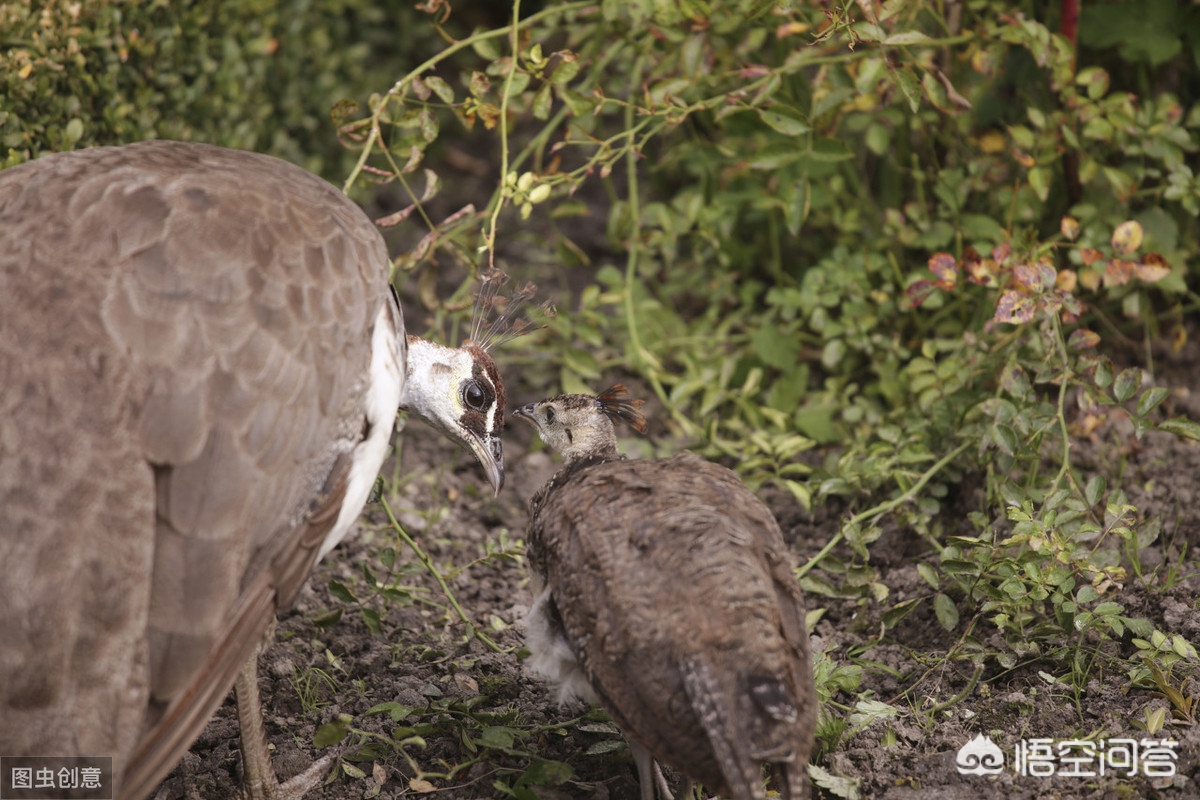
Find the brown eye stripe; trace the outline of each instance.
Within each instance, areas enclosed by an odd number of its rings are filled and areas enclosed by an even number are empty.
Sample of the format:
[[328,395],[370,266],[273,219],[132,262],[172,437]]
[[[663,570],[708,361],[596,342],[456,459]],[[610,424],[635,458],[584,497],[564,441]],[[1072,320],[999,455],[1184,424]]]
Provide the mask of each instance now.
[[500,420],[505,419],[506,400],[503,382],[494,361],[488,353],[474,343],[468,343],[463,346],[474,357],[473,377],[480,382],[484,388],[491,387],[495,393],[495,408],[497,413],[494,418]]

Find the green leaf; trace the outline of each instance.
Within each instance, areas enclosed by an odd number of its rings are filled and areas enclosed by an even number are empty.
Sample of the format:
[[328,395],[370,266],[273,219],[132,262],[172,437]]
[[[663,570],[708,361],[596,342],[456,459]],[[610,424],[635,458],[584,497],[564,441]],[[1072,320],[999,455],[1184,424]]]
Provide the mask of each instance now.
[[593,744],[586,749],[585,754],[590,755],[602,755],[618,751],[623,749],[627,746],[624,741],[616,739],[607,739]]
[[777,369],[784,370],[794,367],[799,359],[797,343],[792,336],[787,335],[773,324],[765,324],[753,334],[752,341],[755,353],[766,365]]
[[432,142],[437,139],[438,133],[440,129],[440,124],[437,117],[429,108],[424,108],[420,114],[420,126],[423,139],[427,142]]
[[1009,133],[1015,145],[1023,150],[1032,150],[1036,144],[1033,132],[1028,127],[1021,125],[1014,125],[1009,128]]
[[325,628],[333,626],[339,622],[343,613],[343,609],[339,608],[319,614],[312,620],[313,625],[319,628]]
[[1121,201],[1125,201],[1131,198],[1137,189],[1137,183],[1136,179],[1127,173],[1112,167],[1103,167],[1102,172],[1112,187],[1117,196]]
[[960,220],[963,233],[974,239],[995,243],[1002,241],[1005,235],[1005,231],[1002,225],[996,220],[988,215],[971,213],[961,214]]
[[1030,186],[1040,201],[1045,202],[1048,198],[1050,190],[1051,176],[1048,168],[1039,166],[1034,166],[1028,170],[1028,178]]
[[936,570],[930,565],[924,562],[918,562],[917,567],[919,575],[935,590],[939,588],[939,579]]
[[575,90],[569,89],[559,89],[558,94],[571,112],[573,116],[581,118],[591,116],[596,103],[595,99],[585,94]]
[[525,72],[518,71],[513,74],[511,82],[503,88],[507,91],[509,97],[515,97],[524,91],[530,81],[530,75]]
[[427,75],[423,79],[426,86],[444,102],[449,104],[454,102],[454,91],[446,81],[435,75]]
[[370,608],[360,608],[360,614],[364,622],[374,637],[382,634],[382,625],[379,613],[377,610]]
[[910,68],[904,67],[894,71],[892,74],[899,88],[909,103],[911,112],[915,114],[920,110],[921,90],[920,82]]
[[594,356],[588,351],[577,348],[567,348],[562,353],[563,362],[573,372],[586,380],[595,380],[601,376]]
[[550,77],[550,82],[558,86],[566,85],[578,74],[583,65],[575,53],[564,50],[555,54],[559,59],[558,63]]
[[833,421],[835,415],[840,409],[840,404],[811,400],[798,409],[793,417],[793,422],[799,432],[821,444],[827,444],[838,440],[839,436]]
[[885,628],[893,628],[913,611],[920,602],[921,598],[914,598],[902,602],[885,611],[882,615],[881,620]]
[[334,580],[329,580],[328,589],[332,595],[342,601],[348,603],[356,603],[357,599],[348,587],[340,581]]
[[314,734],[313,741],[314,747],[321,748],[332,746],[343,741],[350,731],[352,718],[342,714],[337,720],[321,726]]
[[499,726],[486,727],[475,740],[480,746],[493,749],[506,750],[512,747],[515,740],[515,731],[511,728]]
[[1172,639],[1172,649],[1176,654],[1185,659],[1194,660],[1197,658],[1197,651],[1195,647],[1182,636],[1176,634]]
[[535,119],[543,121],[549,118],[553,98],[551,86],[546,83],[535,95],[532,106],[532,113]]
[[391,716],[392,721],[398,723],[418,710],[417,708],[405,705],[392,701],[388,701],[377,704],[366,711],[366,715],[373,715],[387,713]]
[[1183,438],[1200,441],[1200,424],[1185,418],[1180,417],[1171,419],[1158,423],[1155,427],[1156,429],[1170,433]]
[[754,169],[774,171],[797,162],[804,156],[806,151],[796,146],[794,142],[777,141],[758,149],[748,161],[748,165]]
[[794,480],[785,480],[784,485],[790,491],[794,497],[806,511],[811,511],[812,505],[812,500],[811,491],[807,485]]
[[1014,361],[1009,361],[1001,372],[1000,385],[1002,389],[1015,399],[1019,400],[1027,397],[1032,388],[1026,371]]
[[761,109],[758,114],[762,121],[774,130],[789,137],[796,137],[806,133],[811,130],[811,126],[801,119],[771,110]]
[[1153,736],[1161,730],[1165,723],[1167,710],[1165,706],[1161,706],[1145,712],[1145,724],[1147,733]]
[[810,210],[812,193],[810,180],[802,179],[793,183],[790,189],[785,191],[785,220],[789,233],[794,236],[798,236],[804,222],[807,218]]
[[811,149],[807,154],[808,158],[819,163],[838,163],[852,159],[856,156],[849,148],[846,142],[836,138],[828,137],[819,137],[814,140]]
[[991,427],[992,438],[1000,450],[1007,455],[1013,455],[1017,452],[1020,443],[1016,433],[1009,425],[997,424]]
[[919,31],[904,31],[887,36],[881,44],[895,46],[913,45],[922,44],[931,41],[929,36]]
[[573,767],[566,763],[549,759],[535,758],[533,762],[518,781],[518,784],[544,786],[559,785],[569,780],[574,774]]
[[[472,43],[472,47],[476,54],[486,61],[495,61],[501,57],[501,52],[496,37],[484,39],[475,39]],[[473,32],[473,37],[487,32],[482,28],[476,28]]]
[[1124,617],[1124,622],[1135,635],[1146,637],[1150,636],[1153,629],[1153,625],[1150,621],[1143,618],[1132,618]]
[[1106,481],[1104,477],[1100,475],[1095,475],[1089,481],[1085,490],[1085,496],[1087,503],[1091,506],[1096,506],[1101,500],[1106,489]]
[[860,700],[855,703],[854,710],[848,715],[847,719],[852,729],[861,730],[874,721],[884,719],[893,719],[899,716],[899,710],[883,701],[875,700]]
[[1102,97],[1107,93],[1110,83],[1109,73],[1100,67],[1090,67],[1079,71],[1076,77],[1076,84],[1086,86],[1089,99],[1096,100]]
[[1101,340],[1100,336],[1093,331],[1083,328],[1079,328],[1071,333],[1068,340],[1068,346],[1074,350],[1080,350],[1089,349],[1099,344]]
[[810,776],[816,785],[826,790],[835,797],[844,798],[853,798],[859,796],[859,782],[857,778],[834,775],[815,764],[809,764],[808,768]]
[[822,351],[821,362],[826,368],[832,369],[840,363],[846,352],[846,346],[844,341],[840,339],[830,339],[825,345]]
[[1114,394],[1118,402],[1123,402],[1132,397],[1140,385],[1142,377],[1141,369],[1132,367],[1124,370],[1118,374],[1114,382],[1113,387]]
[[490,81],[485,73],[478,71],[474,71],[471,75],[468,86],[470,93],[475,97],[482,100],[490,90],[491,86]]
[[1137,415],[1141,417],[1147,416],[1151,411],[1159,406],[1166,398],[1169,394],[1169,390],[1164,387],[1151,387],[1144,392],[1139,400],[1137,408]]
[[955,605],[946,594],[938,592],[934,598],[934,606],[935,614],[940,624],[948,631],[953,631],[957,626],[959,622],[959,613]]
[[934,76],[932,72],[926,72],[922,79],[922,88],[926,96],[934,106],[939,109],[946,109],[949,104],[946,90],[944,85]]
[[84,125],[81,119],[77,118],[72,118],[65,127],[65,137],[68,145],[73,145],[81,139],[84,133]]

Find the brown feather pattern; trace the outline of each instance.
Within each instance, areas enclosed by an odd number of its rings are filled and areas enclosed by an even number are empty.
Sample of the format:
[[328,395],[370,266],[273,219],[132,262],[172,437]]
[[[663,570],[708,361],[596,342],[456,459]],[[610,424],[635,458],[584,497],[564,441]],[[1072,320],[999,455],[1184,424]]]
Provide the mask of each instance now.
[[[132,793],[145,793],[171,767],[227,691],[277,606],[291,602],[340,506],[347,453],[360,438],[373,325],[388,296],[386,246],[359,208],[326,182],[277,159],[194,144],[152,142],[51,156],[0,174],[0,550],[0,754],[112,754]],[[391,322],[403,334],[397,308]]]
[[728,470],[687,452],[664,460],[626,460],[610,457],[584,458],[567,465],[533,499],[528,541],[531,568],[549,588],[569,642],[588,680],[617,724],[655,757],[704,784],[707,790],[740,800],[767,796],[758,772],[762,762],[774,764],[791,798],[808,797],[807,763],[814,739],[815,701],[803,602],[779,528],[769,510]]

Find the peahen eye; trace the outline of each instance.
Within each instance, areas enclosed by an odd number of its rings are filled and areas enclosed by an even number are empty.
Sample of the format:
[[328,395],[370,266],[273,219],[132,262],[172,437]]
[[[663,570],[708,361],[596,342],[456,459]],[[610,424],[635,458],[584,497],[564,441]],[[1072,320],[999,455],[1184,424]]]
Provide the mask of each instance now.
[[461,396],[464,403],[470,408],[477,411],[482,411],[486,409],[488,399],[488,395],[478,381],[472,380],[464,383],[461,390]]
[[548,425],[554,422],[555,416],[555,412],[553,407],[547,406],[545,414],[545,420]]

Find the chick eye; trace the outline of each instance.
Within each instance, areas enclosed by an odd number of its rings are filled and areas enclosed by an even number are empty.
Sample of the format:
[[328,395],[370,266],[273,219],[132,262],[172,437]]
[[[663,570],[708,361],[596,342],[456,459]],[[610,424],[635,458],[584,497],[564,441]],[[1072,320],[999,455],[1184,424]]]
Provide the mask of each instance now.
[[553,423],[555,416],[555,412],[553,407],[547,407],[545,413],[545,420],[547,424]]
[[461,396],[464,403],[470,408],[477,411],[481,411],[485,410],[488,402],[487,395],[483,388],[478,381],[472,380],[464,383],[461,390]]

